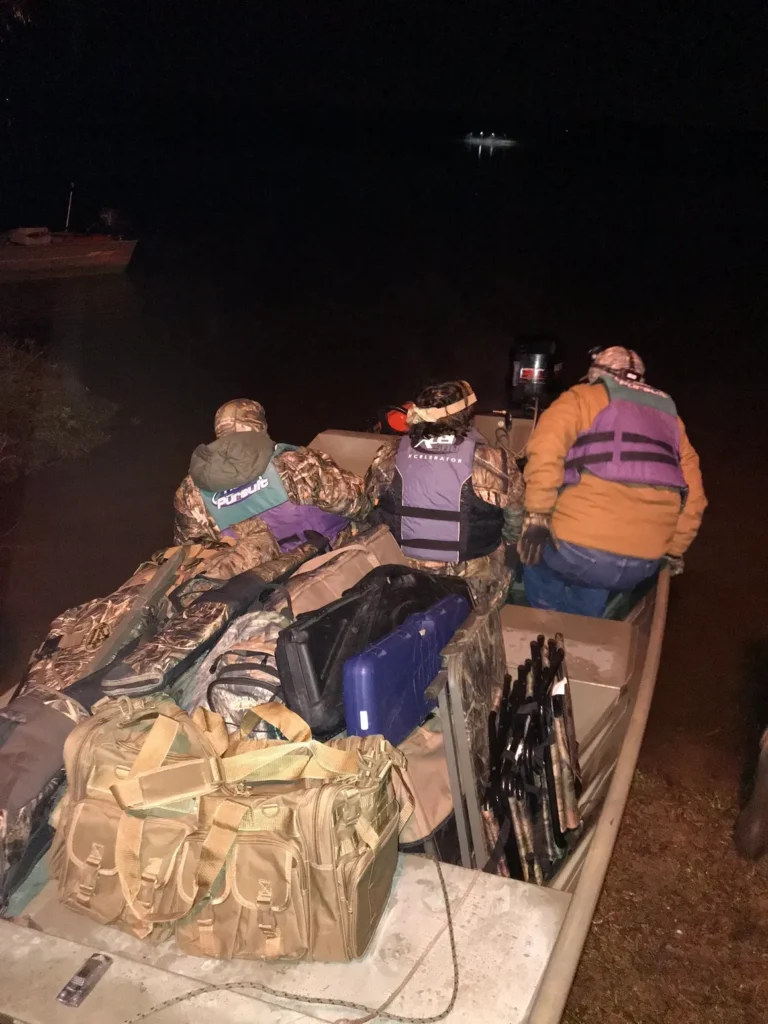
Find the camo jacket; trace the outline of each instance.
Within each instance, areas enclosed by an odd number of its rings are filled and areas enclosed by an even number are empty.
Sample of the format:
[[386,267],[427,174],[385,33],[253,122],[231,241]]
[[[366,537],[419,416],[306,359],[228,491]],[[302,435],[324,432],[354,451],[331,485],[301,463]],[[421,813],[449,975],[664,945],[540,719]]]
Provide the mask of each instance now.
[[[496,550],[487,556],[456,563],[406,558],[412,566],[437,574],[466,577],[478,609],[484,611],[504,603],[510,586],[512,573],[506,564],[505,545],[514,545],[518,540],[523,517],[525,488],[522,475],[513,459],[503,449],[479,444],[475,450],[472,480],[473,490],[480,499],[504,511],[503,543]],[[391,485],[395,472],[395,461],[401,437],[384,443],[376,454],[365,478],[366,494],[373,505],[377,505],[383,492]]]
[[[342,469],[326,454],[306,448],[276,454],[272,462],[291,501],[300,505],[312,505],[330,513],[341,515],[353,521],[340,535],[333,546],[347,542],[357,531],[355,523],[367,519],[372,506],[364,490],[363,480],[355,474]],[[188,474],[176,491],[174,502],[174,540],[178,545],[193,539],[219,539],[222,533],[206,509],[201,493]]]

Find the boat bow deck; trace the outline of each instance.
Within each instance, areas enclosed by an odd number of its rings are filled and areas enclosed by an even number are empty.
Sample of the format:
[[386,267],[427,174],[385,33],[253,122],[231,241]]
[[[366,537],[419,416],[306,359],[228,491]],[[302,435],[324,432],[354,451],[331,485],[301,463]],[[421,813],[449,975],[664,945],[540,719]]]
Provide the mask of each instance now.
[[[365,958],[350,964],[289,964],[203,959],[182,955],[172,941],[155,947],[66,910],[57,903],[52,883],[28,906],[28,915],[40,931],[6,922],[0,923],[0,1007],[28,1024],[69,1024],[73,1011],[56,1002],[56,995],[93,951],[109,952],[116,961],[76,1013],[79,1024],[124,1024],[168,999],[200,991],[197,995],[151,1015],[149,1024],[185,1024],[213,1012],[219,1024],[303,1024],[363,1016],[361,1011],[279,999],[252,989],[221,990],[221,986],[241,982],[255,982],[296,994],[347,1000],[375,1008],[385,1002],[418,963],[418,969],[392,1007],[396,1014],[420,1018],[440,1014],[450,1002],[453,974],[445,906],[435,865],[423,857],[401,856],[398,873],[384,919]],[[457,1001],[445,1024],[521,1024],[525,1020],[571,899],[569,895],[445,864],[443,869],[449,892],[456,937],[460,983]]]

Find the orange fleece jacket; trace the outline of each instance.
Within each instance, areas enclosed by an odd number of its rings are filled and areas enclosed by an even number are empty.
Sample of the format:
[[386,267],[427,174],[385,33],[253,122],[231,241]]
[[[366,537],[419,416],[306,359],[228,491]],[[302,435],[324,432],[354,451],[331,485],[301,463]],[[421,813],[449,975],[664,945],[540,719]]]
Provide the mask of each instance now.
[[607,389],[600,384],[579,384],[560,396],[542,416],[528,444],[528,461],[525,471],[526,492],[525,507],[528,512],[553,513],[552,528],[555,539],[631,557],[655,559],[667,554],[678,556],[685,552],[696,536],[707,502],[703,487],[698,455],[688,439],[683,423],[679,420],[681,466],[689,491],[687,501],[682,512],[679,494],[671,490],[606,482],[584,470],[578,483],[558,493],[563,482],[565,457],[578,435],[589,429],[599,412],[608,405]]

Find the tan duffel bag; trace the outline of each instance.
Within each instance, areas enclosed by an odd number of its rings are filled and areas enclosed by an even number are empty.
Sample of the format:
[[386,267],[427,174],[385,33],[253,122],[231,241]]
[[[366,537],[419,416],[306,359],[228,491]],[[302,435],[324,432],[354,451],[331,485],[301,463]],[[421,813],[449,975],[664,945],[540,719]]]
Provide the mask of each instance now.
[[96,705],[93,717],[70,733],[64,752],[70,787],[55,816],[57,833],[51,861],[61,903],[102,923],[113,924],[143,938],[161,939],[174,933],[183,951],[202,956],[305,960],[346,961],[364,954],[386,905],[397,861],[398,834],[413,809],[407,795],[398,806],[390,773],[403,770],[405,758],[381,737],[352,737],[323,744],[312,740],[307,724],[280,704],[261,705],[243,725],[247,734],[259,717],[277,727],[289,741],[235,739],[228,745],[222,718],[199,708],[191,719],[167,698],[115,699]]
[[[355,542],[317,556],[302,564],[284,587],[290,595],[293,615],[316,610],[339,599],[345,591],[354,586],[373,569],[390,564],[406,564],[406,560],[397,542],[387,527],[382,525],[358,536]],[[275,599],[266,606],[273,611],[280,606],[280,598],[276,595]]]

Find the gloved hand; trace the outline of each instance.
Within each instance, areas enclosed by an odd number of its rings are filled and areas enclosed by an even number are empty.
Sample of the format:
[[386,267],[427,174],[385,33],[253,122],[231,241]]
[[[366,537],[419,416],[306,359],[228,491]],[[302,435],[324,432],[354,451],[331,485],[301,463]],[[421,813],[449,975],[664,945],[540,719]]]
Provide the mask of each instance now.
[[526,512],[523,523],[521,536],[517,548],[524,566],[533,566],[539,563],[546,547],[552,542],[551,525],[551,514],[547,513]]
[[519,559],[517,548],[513,543],[506,543],[504,548],[505,554],[505,568],[514,575],[514,572],[518,563]]
[[684,571],[684,560],[683,556],[676,556],[667,554],[664,560],[666,565],[670,571],[670,576],[676,576],[681,575]]

